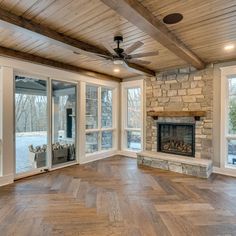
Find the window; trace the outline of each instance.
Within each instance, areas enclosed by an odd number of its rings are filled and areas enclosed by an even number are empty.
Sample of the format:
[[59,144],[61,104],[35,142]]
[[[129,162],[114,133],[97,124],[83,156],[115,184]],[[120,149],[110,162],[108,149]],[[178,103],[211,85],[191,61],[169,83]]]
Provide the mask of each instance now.
[[2,73],[1,70],[3,69],[0,69],[0,177],[2,174],[2,160],[3,162],[2,157],[2,144],[3,132],[2,128],[3,124],[3,120],[2,116],[3,112],[3,79],[1,73]]
[[94,129],[98,128],[98,87],[94,86],[86,86],[86,129]]
[[93,85],[87,85],[86,88],[86,153],[92,153],[104,150],[108,150],[113,148],[113,134],[114,130],[113,125],[113,90],[109,88],[95,86]]
[[112,91],[111,89],[103,88],[101,90],[101,101],[102,113],[101,111],[102,117],[102,121],[101,119],[102,124],[102,128],[112,128]]
[[136,150],[141,150],[141,89],[139,88],[128,88],[127,91],[127,125],[126,129],[127,135],[126,134],[127,140],[127,148],[135,151]]
[[220,134],[220,139],[221,143],[220,148],[220,168],[228,173],[234,173],[234,170],[229,169],[236,169],[236,67],[228,66],[230,67],[221,67],[221,82],[220,86],[221,92],[221,117],[220,121],[221,125]]
[[236,77],[232,77],[227,79],[227,86],[226,84],[227,92],[226,90],[227,98],[227,105],[226,107],[227,111],[226,128],[226,155],[226,165],[235,165],[236,167]]
[[122,141],[123,145],[122,149],[126,149],[127,150],[136,152],[142,150],[142,81],[135,81],[137,82],[132,81],[134,82],[129,82],[123,83],[122,88],[123,121],[123,130]]

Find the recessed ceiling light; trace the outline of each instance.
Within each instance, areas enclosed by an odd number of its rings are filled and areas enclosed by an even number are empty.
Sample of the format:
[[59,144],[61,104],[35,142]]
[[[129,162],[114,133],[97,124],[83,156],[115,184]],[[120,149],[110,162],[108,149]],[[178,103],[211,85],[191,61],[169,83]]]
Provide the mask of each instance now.
[[119,68],[116,68],[113,70],[115,73],[119,73],[120,71],[120,69]]
[[232,50],[236,47],[232,44],[228,44],[230,45],[226,45],[224,48],[224,50],[228,51],[231,50]]
[[179,13],[174,13],[167,15],[163,18],[163,22],[166,24],[175,24],[179,22],[183,19],[183,15]]

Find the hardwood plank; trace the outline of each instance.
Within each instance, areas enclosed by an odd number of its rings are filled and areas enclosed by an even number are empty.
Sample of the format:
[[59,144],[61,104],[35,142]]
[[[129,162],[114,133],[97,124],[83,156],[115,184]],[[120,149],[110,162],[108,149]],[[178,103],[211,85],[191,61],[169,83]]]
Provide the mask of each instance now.
[[[135,159],[118,156],[112,157],[83,165],[76,165],[20,180],[8,186],[0,187],[0,235],[8,236],[13,235],[21,236],[30,235],[79,235],[102,236],[106,235],[143,236],[164,236],[177,235],[196,236],[235,235],[236,231],[235,195],[227,195],[227,189],[232,190],[236,188],[236,179],[230,177],[214,174],[208,179],[199,179],[172,172],[150,168],[138,168]],[[178,197],[173,198],[173,194]]]

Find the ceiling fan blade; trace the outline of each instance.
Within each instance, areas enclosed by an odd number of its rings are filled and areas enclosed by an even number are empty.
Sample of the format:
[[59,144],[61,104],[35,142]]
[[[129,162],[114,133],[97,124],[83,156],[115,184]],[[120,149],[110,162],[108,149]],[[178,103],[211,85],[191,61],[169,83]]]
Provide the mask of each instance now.
[[143,74],[151,76],[155,76],[156,75],[155,71],[149,69],[141,66],[142,65],[138,65],[131,62],[128,62],[127,60],[123,61],[125,62],[124,65],[129,71],[134,73]]
[[130,59],[129,61],[133,63],[135,63],[144,65],[148,65],[152,62],[148,61],[141,60],[135,59]]
[[159,52],[158,51],[154,51],[154,52],[140,53],[129,55],[131,58],[139,58],[148,57],[155,56],[159,55]]
[[116,53],[112,47],[111,48],[110,44],[103,42],[102,44],[111,54],[112,56],[115,52]]
[[127,54],[130,54],[131,53],[140,47],[145,43],[138,41],[136,42],[125,50],[124,52]]

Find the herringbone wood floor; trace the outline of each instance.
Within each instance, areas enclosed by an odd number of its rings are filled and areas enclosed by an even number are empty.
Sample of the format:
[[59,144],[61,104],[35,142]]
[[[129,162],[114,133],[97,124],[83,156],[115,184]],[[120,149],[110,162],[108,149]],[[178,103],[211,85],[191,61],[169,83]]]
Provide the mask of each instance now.
[[190,235],[236,235],[236,179],[213,174],[209,180],[200,179],[160,170],[148,168],[137,168],[136,160],[119,156],[110,158],[81,166],[77,165],[59,170],[18,181],[14,184],[0,188],[0,236],[14,235],[18,236],[57,235],[66,235],[70,236],[79,235],[109,236],[122,235],[136,236],[145,235],[158,235],[162,236],[169,235],[181,236]]

